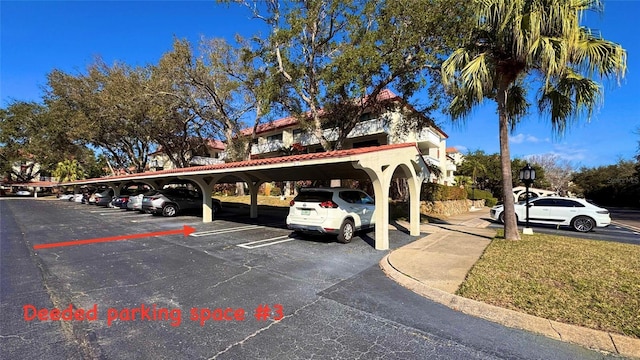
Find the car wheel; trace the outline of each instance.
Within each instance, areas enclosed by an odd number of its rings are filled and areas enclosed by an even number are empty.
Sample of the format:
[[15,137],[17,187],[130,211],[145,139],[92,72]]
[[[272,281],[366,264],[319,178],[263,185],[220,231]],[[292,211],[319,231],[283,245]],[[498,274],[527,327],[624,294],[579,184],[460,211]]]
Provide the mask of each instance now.
[[163,216],[170,217],[176,216],[177,212],[177,208],[176,205],[172,204],[169,204],[165,205],[162,211]]
[[574,218],[571,223],[572,228],[579,232],[588,232],[592,230],[595,226],[595,222],[592,218],[585,216],[579,216],[575,218]]
[[355,232],[355,228],[354,224],[352,220],[346,219],[343,223],[340,228],[340,231],[337,238],[340,243],[347,243],[351,242]]

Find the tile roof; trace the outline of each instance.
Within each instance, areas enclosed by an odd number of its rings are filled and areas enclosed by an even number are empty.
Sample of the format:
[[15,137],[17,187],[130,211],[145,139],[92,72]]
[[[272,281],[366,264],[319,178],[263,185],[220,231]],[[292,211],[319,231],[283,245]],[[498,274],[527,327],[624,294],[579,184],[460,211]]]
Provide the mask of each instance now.
[[[264,133],[265,132],[278,129],[297,124],[298,120],[295,116],[290,116],[283,118],[267,123],[258,125],[256,129],[256,134]],[[383,89],[377,96],[378,100],[382,101],[400,99],[396,94],[392,91],[388,89]],[[252,135],[253,128],[246,128],[241,130],[241,134],[247,136]],[[322,113],[322,110],[319,111]]]
[[407,148],[411,147],[415,149],[419,152],[419,150],[414,143],[405,143],[401,144],[396,144],[350,149],[287,156],[281,157],[258,159],[209,165],[196,166],[185,168],[180,168],[116,176],[101,178],[83,180],[80,182],[85,182],[93,180],[98,180],[102,181],[123,179],[135,177],[155,176],[167,174],[196,172],[210,170],[214,170],[231,169],[264,165],[270,165],[295,162],[307,160],[324,159],[346,157],[380,151],[401,148]]
[[[293,116],[289,116],[284,118],[278,119],[268,123],[258,125],[256,129],[256,134],[260,134],[262,133],[295,125],[298,123],[298,119]],[[389,89],[383,89],[378,95],[377,97],[379,101],[385,101],[394,100],[402,101],[402,99],[392,91]],[[240,131],[241,135],[245,136],[249,136],[253,133],[253,128],[245,128]],[[447,138],[448,136],[442,129],[434,124],[431,126],[440,132]],[[414,107],[410,105],[405,103],[410,109],[415,111]],[[321,115],[323,110],[320,110]],[[363,99],[366,100],[366,97]]]

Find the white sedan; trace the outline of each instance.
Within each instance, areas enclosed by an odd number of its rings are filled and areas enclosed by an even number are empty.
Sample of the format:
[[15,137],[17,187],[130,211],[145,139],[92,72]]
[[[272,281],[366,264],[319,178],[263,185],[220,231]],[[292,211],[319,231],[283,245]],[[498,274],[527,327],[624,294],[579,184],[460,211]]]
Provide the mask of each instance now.
[[[608,210],[597,206],[583,199],[560,197],[542,197],[529,200],[529,223],[548,224],[559,226],[569,226],[575,230],[581,232],[588,232],[592,230],[596,227],[605,227],[611,224],[611,220],[610,215]],[[522,222],[526,222],[526,202],[522,201],[514,205],[517,221]],[[490,211],[490,216],[495,220],[504,223],[504,209],[503,205],[494,206]]]

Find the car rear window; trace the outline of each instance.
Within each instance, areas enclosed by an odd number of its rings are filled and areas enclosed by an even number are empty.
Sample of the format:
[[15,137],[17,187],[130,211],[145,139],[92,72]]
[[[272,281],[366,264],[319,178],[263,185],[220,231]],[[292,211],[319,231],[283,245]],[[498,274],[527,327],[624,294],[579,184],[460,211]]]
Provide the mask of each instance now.
[[356,204],[369,204],[373,205],[374,203],[373,199],[363,192],[357,191],[343,191],[339,193],[339,197],[349,203]]
[[323,191],[301,191],[294,199],[295,202],[322,202],[332,200],[333,193],[329,191]]

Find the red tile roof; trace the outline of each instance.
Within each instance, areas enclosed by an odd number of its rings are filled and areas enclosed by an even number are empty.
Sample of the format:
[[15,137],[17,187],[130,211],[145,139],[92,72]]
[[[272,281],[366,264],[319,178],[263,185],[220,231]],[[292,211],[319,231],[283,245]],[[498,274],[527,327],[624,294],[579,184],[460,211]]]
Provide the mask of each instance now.
[[402,144],[396,144],[341,150],[296,155],[280,157],[250,160],[227,163],[180,168],[116,176],[101,178],[83,180],[80,182],[85,182],[93,180],[116,180],[122,178],[152,176],[166,174],[196,172],[210,170],[232,169],[237,168],[265,165],[269,165],[294,162],[308,160],[336,158],[345,157],[379,151],[401,148],[407,148],[412,147],[419,152],[419,150],[414,143],[404,143]]
[[[284,128],[288,126],[294,125],[298,123],[298,119],[292,115],[288,117],[282,118],[271,122],[259,125],[256,129],[256,134],[258,134],[273,130]],[[384,89],[379,93],[377,97],[380,101],[388,100],[401,99],[394,93],[388,89]],[[241,130],[241,134],[247,136],[252,135],[253,128],[246,128]],[[322,113],[322,109],[320,112]]]
[[[256,129],[256,134],[259,134],[273,130],[285,128],[289,126],[295,125],[298,123],[298,119],[294,116],[291,116],[283,118],[267,123],[258,125]],[[401,101],[402,99],[392,91],[389,89],[383,89],[378,95],[377,97],[379,101],[397,100]],[[249,136],[253,133],[253,128],[245,128],[240,131],[241,135],[245,136]],[[434,123],[433,127],[440,132],[446,137],[449,136],[437,126]],[[415,110],[410,104],[406,104],[410,109]],[[366,97],[363,99],[366,100]],[[322,113],[322,110],[319,111]]]
[[[256,129],[256,134],[263,133],[272,130],[278,129],[297,124],[299,120],[293,116],[288,117],[282,118],[271,122],[258,125]],[[253,131],[253,128],[246,128],[241,130],[241,134],[245,136],[251,135]]]

